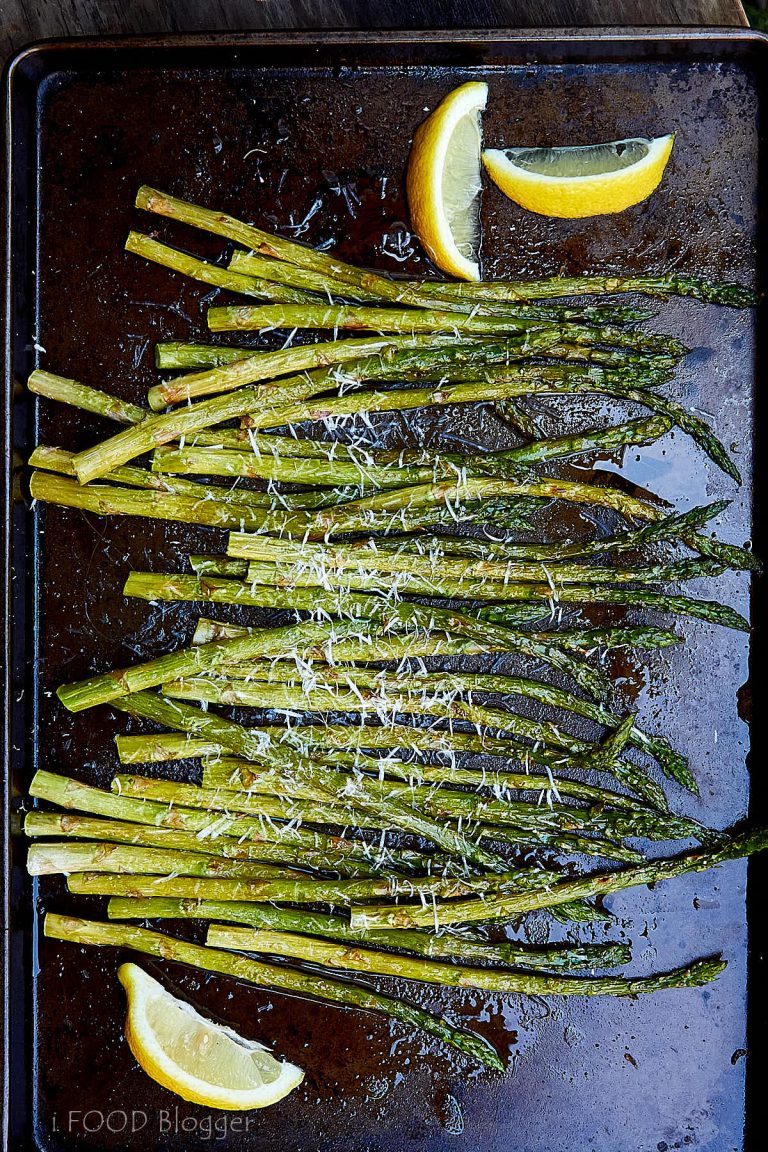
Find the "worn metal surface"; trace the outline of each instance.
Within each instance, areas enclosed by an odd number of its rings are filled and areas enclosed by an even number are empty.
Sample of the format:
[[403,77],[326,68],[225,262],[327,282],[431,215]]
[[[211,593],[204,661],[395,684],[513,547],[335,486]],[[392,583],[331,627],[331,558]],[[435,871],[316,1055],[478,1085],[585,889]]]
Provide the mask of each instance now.
[[128,6],[120,0],[2,0],[0,7],[0,58],[35,40],[63,36],[142,34],[165,35],[178,32],[243,31],[295,28],[299,29],[473,27],[575,27],[599,25],[747,25],[747,18],[740,0],[549,0],[544,4],[531,0],[455,0],[437,5],[426,0],[414,0],[406,5],[397,0],[189,0],[169,0],[161,6],[151,0],[133,0]]
[[[15,236],[13,369],[21,380],[35,363],[139,401],[155,378],[150,349],[155,339],[205,339],[205,289],[121,252],[128,227],[154,231],[196,251],[213,255],[223,244],[137,213],[131,206],[137,184],[147,182],[387,270],[419,274],[425,267],[408,233],[402,178],[412,130],[448,89],[463,79],[484,77],[492,84],[484,132],[488,143],[551,144],[677,131],[678,141],[664,184],[647,203],[616,217],[560,222],[525,214],[488,186],[482,200],[485,269],[490,277],[559,271],[681,271],[752,282],[756,260],[760,40],[660,38],[643,41],[423,42],[230,46],[219,43],[157,48],[41,52],[17,66],[14,85]],[[742,1148],[746,1035],[746,866],[736,863],[653,890],[633,890],[610,901],[618,919],[608,935],[634,942],[635,972],[657,970],[723,950],[730,966],[713,987],[629,1001],[548,1001],[409,988],[407,993],[487,1034],[510,1061],[505,1077],[487,1074],[385,1021],[147,962],[146,966],[198,1006],[249,1035],[265,1037],[308,1071],[304,1084],[280,1105],[223,1132],[218,1146],[273,1152],[383,1152],[390,1149],[497,1152],[660,1152],[690,1146],[708,1152]],[[58,683],[161,652],[187,635],[194,609],[123,600],[118,590],[129,568],[171,569],[187,551],[220,546],[223,536],[149,522],[105,520],[51,507],[31,515],[16,505],[12,787],[20,797],[37,765],[106,785],[117,765],[111,737],[129,722],[105,709],[71,716],[51,696]],[[226,1118],[173,1098],[138,1070],[121,1035],[125,1001],[115,976],[120,955],[38,940],[32,910],[76,908],[103,915],[105,901],[67,898],[58,879],[31,888],[22,875],[23,848],[15,842],[10,937],[10,1148],[176,1150],[207,1146],[206,1125]],[[736,704],[748,674],[747,638],[698,624],[686,628],[686,645],[616,667],[618,699],[690,755],[702,790],[700,800],[672,792],[674,805],[716,826],[728,826],[748,811],[747,729]],[[678,301],[660,306],[658,327],[681,335],[695,349],[673,393],[710,416],[745,474],[740,492],[678,434],[625,460],[626,482],[646,485],[682,506],[726,495],[733,501],[718,530],[739,543],[750,537],[755,317]],[[457,409],[398,423],[397,434],[496,445],[504,432],[485,414]],[[108,431],[99,420],[46,404],[38,414],[40,440],[76,449]],[[35,438],[33,408],[21,397],[12,417],[17,448],[23,455]],[[717,596],[744,609],[747,585],[740,576],[717,581]],[[551,426],[577,425],[589,411],[550,404]],[[140,1130],[112,1132],[124,1110]]]

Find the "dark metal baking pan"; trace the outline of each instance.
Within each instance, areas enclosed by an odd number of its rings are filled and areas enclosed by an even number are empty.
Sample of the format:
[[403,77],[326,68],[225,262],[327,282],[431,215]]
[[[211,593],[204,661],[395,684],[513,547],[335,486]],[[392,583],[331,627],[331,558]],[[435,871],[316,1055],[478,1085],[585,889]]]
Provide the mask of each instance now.
[[[756,193],[764,166],[766,41],[753,33],[606,31],[595,33],[274,34],[45,44],[20,53],[6,77],[8,185],[4,566],[5,727],[4,1146],[12,1150],[159,1149],[177,1152],[212,1146],[269,1152],[449,1152],[668,1152],[672,1149],[730,1152],[763,1146],[765,1123],[764,865],[752,862],[748,903],[743,862],[614,899],[618,933],[634,943],[636,971],[659,969],[722,949],[730,966],[712,987],[633,1000],[558,1001],[424,992],[425,1003],[454,1014],[490,1037],[510,1061],[505,1078],[480,1073],[382,1020],[164,967],[163,978],[198,1005],[248,1033],[273,1038],[281,1052],[307,1069],[306,1083],[279,1106],[249,1118],[247,1130],[172,1097],[138,1070],[122,1037],[123,997],[115,976],[119,956],[40,939],[40,910],[74,906],[59,881],[32,884],[24,875],[18,811],[33,770],[42,765],[105,785],[116,766],[111,737],[126,721],[105,709],[72,716],[51,695],[57,683],[168,648],[192,619],[188,607],[159,610],[120,597],[121,580],[129,567],[170,566],[200,538],[184,527],[102,520],[57,508],[29,510],[14,471],[37,437],[76,448],[107,431],[94,417],[35,404],[17,386],[37,363],[137,400],[154,379],[149,344],[156,339],[201,338],[205,333],[201,289],[121,252],[130,225],[148,226],[131,208],[136,187],[143,181],[277,228],[287,225],[311,243],[334,242],[346,257],[395,271],[423,270],[408,239],[402,178],[411,131],[440,96],[464,78],[488,78],[494,94],[484,123],[488,141],[546,144],[679,132],[668,178],[643,208],[614,217],[566,222],[527,215],[489,188],[483,196],[484,259],[489,276],[606,270],[677,270],[752,283],[765,236]],[[748,639],[699,624],[686,629],[686,645],[616,669],[626,701],[691,755],[702,797],[672,796],[678,806],[720,827],[765,811],[764,730],[758,707],[752,730],[752,790],[747,770]],[[721,531],[739,543],[752,536],[751,479],[762,476],[763,406],[756,388],[760,333],[755,316],[675,301],[660,305],[659,326],[680,333],[695,349],[675,386],[686,403],[710,414],[746,476],[738,492],[679,437],[665,454],[645,449],[628,463],[629,476],[679,500],[733,498]],[[718,594],[743,607],[746,583],[735,575],[718,583]],[[488,435],[489,423],[461,412],[462,432]],[[762,622],[757,618],[751,669],[760,673]],[[456,413],[439,417],[443,434],[459,426]],[[198,251],[219,251],[201,235],[193,238]],[[91,897],[88,910],[103,915],[103,902]]]

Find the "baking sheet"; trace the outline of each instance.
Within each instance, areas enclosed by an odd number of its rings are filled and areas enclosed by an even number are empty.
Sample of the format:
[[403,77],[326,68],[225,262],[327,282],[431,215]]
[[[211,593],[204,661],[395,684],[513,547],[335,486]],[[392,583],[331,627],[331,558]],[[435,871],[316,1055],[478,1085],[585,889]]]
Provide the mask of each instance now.
[[[412,130],[449,89],[466,79],[487,79],[492,89],[484,124],[486,143],[553,144],[679,132],[666,180],[646,205],[621,215],[583,221],[548,220],[522,212],[487,184],[482,201],[484,273],[492,278],[568,272],[671,271],[753,282],[760,239],[757,199],[765,42],[756,35],[430,35],[209,38],[45,46],[18,59],[10,72],[10,170],[9,389],[37,364],[137,401],[156,378],[150,350],[157,339],[206,340],[205,307],[216,294],[121,251],[130,226],[212,256],[225,245],[133,210],[137,185],[149,183],[388,271],[417,275],[426,270],[408,230],[402,178]],[[175,644],[198,612],[191,606],[153,607],[118,594],[129,568],[174,569],[186,552],[219,545],[224,536],[176,525],[100,519],[53,507],[31,512],[15,503],[8,589],[14,598],[9,653],[9,922],[5,1036],[10,1149],[184,1149],[209,1146],[289,1152],[476,1149],[480,1152],[660,1152],[690,1146],[709,1152],[742,1148],[747,1037],[745,863],[612,897],[615,938],[633,941],[633,971],[661,970],[723,949],[730,965],[714,986],[634,1000],[548,1001],[423,989],[417,999],[485,1033],[510,1060],[506,1077],[487,1074],[386,1020],[281,996],[163,964],[163,979],[198,1006],[246,1033],[273,1039],[279,1052],[308,1070],[304,1084],[279,1106],[248,1118],[248,1125],[173,1098],[138,1070],[122,1037],[123,993],[115,978],[119,955],[41,940],[36,917],[45,907],[103,916],[105,900],[68,897],[60,879],[31,883],[23,875],[23,847],[14,835],[19,799],[38,765],[105,786],[118,765],[111,740],[129,721],[106,709],[70,716],[51,695],[59,682],[157,654]],[[686,645],[617,666],[621,700],[690,756],[702,789],[700,800],[670,790],[675,807],[719,827],[743,819],[750,801],[747,767],[748,638],[698,623],[685,627]],[[695,349],[680,373],[673,394],[710,417],[746,477],[739,491],[679,434],[627,457],[628,478],[686,506],[725,495],[733,500],[718,531],[740,544],[751,536],[753,393],[758,353],[755,315],[673,301],[659,306],[658,328],[678,334]],[[21,459],[36,439],[77,449],[108,431],[96,418],[17,395],[7,430]],[[505,432],[484,414],[456,409],[408,417],[397,430],[425,442],[469,439],[493,448]],[[717,597],[743,610],[748,596],[742,575],[717,580]],[[751,1018],[759,1019],[760,925],[753,923]],[[759,1091],[749,1100],[751,1126],[763,1115]],[[759,724],[753,726],[753,760],[760,762]],[[760,1051],[750,1057],[759,1079]]]

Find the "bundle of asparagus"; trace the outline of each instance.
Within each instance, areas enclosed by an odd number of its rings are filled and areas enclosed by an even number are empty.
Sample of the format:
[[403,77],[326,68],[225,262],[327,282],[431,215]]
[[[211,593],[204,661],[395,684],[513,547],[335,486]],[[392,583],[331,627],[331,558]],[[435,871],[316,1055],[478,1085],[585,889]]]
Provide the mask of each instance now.
[[[65,873],[71,892],[109,896],[108,915],[118,920],[213,920],[206,947],[142,928],[48,915],[46,932],[63,940],[128,947],[268,986],[376,1011],[425,1029],[492,1068],[501,1062],[480,1038],[358,981],[321,976],[301,963],[514,993],[627,995],[703,983],[722,970],[719,958],[647,978],[573,974],[620,966],[631,958],[625,944],[517,944],[497,927],[541,908],[562,921],[611,920],[596,896],[705,867],[766,847],[766,831],[725,835],[672,812],[651,762],[668,778],[695,791],[695,774],[669,741],[609,704],[613,687],[592,654],[620,647],[655,649],[679,642],[676,632],[641,622],[562,619],[563,612],[644,608],[742,630],[749,625],[733,608],[662,587],[759,565],[751,552],[713,538],[706,528],[727,506],[721,501],[678,514],[651,497],[551,474],[551,467],[591,453],[653,443],[677,426],[730,477],[740,480],[732,458],[703,419],[661,392],[686,350],[675,338],[635,327],[653,313],[614,303],[616,293],[679,294],[740,308],[753,302],[745,289],[684,278],[586,279],[474,284],[395,280],[144,187],[136,205],[236,243],[226,269],[132,231],[128,251],[216,287],[267,303],[210,308],[211,331],[290,332],[285,348],[159,343],[156,366],[182,373],[149,389],[147,408],[40,370],[29,378],[32,392],[121,423],[125,429],[80,453],[40,444],[31,456],[33,498],[103,515],[145,516],[227,530],[227,550],[189,556],[190,573],[128,572],[126,597],[239,605],[248,614],[237,624],[201,618],[187,647],[58,689],[59,699],[72,712],[105,704],[163,729],[117,736],[121,764],[200,760],[196,783],[117,773],[111,793],[44,771],[35,775],[30,795],[59,809],[26,816],[31,873]],[[428,451],[403,444],[377,447],[373,415],[483,403],[518,434],[516,445],[501,451]],[[540,398],[607,397],[652,414],[552,437],[542,436],[526,402]],[[561,504],[612,519],[614,529],[595,538],[556,532]],[[698,849],[648,862],[638,841],[696,841]],[[292,346],[301,329],[332,330],[333,338]],[[465,655],[490,662],[459,671],[444,661]],[[575,857],[592,865],[574,878],[562,868]],[[252,608],[288,614],[268,628]],[[247,959],[231,951],[280,957],[279,964]],[[497,670],[498,654],[513,656],[519,667]]]

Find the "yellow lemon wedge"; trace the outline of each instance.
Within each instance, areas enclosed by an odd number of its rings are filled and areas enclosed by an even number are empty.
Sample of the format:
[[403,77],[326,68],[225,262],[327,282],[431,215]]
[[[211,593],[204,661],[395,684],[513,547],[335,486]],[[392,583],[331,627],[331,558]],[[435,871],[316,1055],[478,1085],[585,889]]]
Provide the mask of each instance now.
[[117,974],[128,995],[128,1012],[125,1034],[132,1054],[150,1077],[185,1100],[213,1108],[239,1110],[262,1108],[280,1100],[302,1081],[304,1072],[290,1063],[278,1061],[261,1043],[245,1039],[232,1030],[206,1019],[188,1004],[172,996],[163,986],[133,963],[124,963]]
[[646,199],[659,184],[673,147],[674,133],[653,139],[635,138],[583,147],[489,149],[483,152],[483,163],[490,177],[507,196],[523,207],[538,214],[564,218],[578,218],[619,212]]
[[481,187],[481,113],[487,102],[488,85],[480,82],[469,82],[453,90],[418,128],[414,136],[407,172],[407,194],[412,224],[416,233],[433,262],[444,272],[466,280],[480,280],[478,256],[480,236],[479,217],[479,195]]

